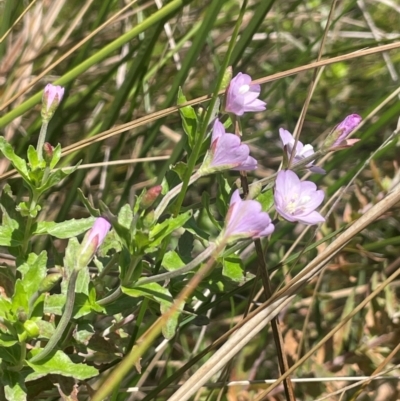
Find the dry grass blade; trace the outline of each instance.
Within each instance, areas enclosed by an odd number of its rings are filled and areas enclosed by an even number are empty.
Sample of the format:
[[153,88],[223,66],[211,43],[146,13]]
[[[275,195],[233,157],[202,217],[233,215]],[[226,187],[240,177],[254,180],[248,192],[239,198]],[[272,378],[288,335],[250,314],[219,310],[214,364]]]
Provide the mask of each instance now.
[[[255,315],[230,337],[222,347],[195,373],[170,397],[168,401],[186,401],[233,357],[264,327],[284,308],[288,305],[301,288],[308,282],[318,275],[323,266],[349,242],[353,237],[400,201],[400,184],[387,197],[375,205],[341,235],[320,254],[300,273],[295,277],[269,300],[255,311]],[[377,288],[357,309],[361,309],[370,299],[384,289],[386,285],[400,275],[400,270],[398,270]],[[316,349],[314,348],[293,366],[273,385],[267,391],[268,393],[297,368]],[[261,401],[267,393],[263,393],[256,400]],[[344,319],[340,324],[344,324],[348,320]]]

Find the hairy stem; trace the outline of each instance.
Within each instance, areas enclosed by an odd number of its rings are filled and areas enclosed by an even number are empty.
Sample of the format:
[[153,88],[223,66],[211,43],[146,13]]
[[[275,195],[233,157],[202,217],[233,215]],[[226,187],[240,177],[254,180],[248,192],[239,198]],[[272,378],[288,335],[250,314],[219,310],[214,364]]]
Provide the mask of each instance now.
[[43,159],[43,147],[45,142],[48,125],[48,121],[43,120],[41,128],[39,135],[37,146],[36,150],[37,150],[38,157],[39,161],[42,161]]
[[72,316],[75,298],[75,287],[78,274],[80,270],[74,269],[71,274],[68,286],[64,311],[57,327],[53,335],[41,352],[30,359],[29,362],[36,363],[44,359],[54,350],[63,334]]

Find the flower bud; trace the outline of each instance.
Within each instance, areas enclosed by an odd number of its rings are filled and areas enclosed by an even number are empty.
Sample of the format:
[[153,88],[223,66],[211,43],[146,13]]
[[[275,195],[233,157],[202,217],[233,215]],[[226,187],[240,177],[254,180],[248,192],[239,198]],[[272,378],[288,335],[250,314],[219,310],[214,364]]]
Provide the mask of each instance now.
[[161,193],[162,189],[162,185],[157,185],[147,190],[143,195],[140,202],[140,206],[144,209],[146,209],[153,205],[153,204],[157,198]]
[[51,290],[62,277],[62,273],[51,273],[46,276],[41,282],[38,289],[38,292],[41,293],[47,292]]
[[38,325],[34,321],[30,320],[26,320],[23,324],[23,326],[28,338],[33,338],[38,337],[40,332],[39,329]]
[[103,242],[108,232],[112,225],[104,218],[100,217],[101,218],[97,218],[93,226],[86,234],[82,242],[79,254],[78,256],[77,267],[78,270],[83,268],[87,266],[95,254],[97,250]]
[[64,94],[64,88],[60,86],[55,86],[51,84],[47,84],[44,90],[42,101],[42,107],[41,114],[44,121],[50,121],[54,113],[62,99]]
[[360,140],[358,139],[346,139],[350,134],[360,123],[362,119],[358,114],[352,114],[347,116],[344,120],[333,129],[324,142],[323,147],[325,149],[334,150],[338,150],[350,147]]
[[45,142],[43,146],[43,158],[45,161],[48,166],[53,158],[54,148],[50,143],[46,142]]

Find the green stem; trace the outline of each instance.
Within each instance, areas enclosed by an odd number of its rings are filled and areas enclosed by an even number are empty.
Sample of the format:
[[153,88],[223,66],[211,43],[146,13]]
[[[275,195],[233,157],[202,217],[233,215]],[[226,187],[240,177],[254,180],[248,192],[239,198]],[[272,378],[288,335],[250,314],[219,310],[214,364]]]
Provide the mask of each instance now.
[[66,297],[66,301],[64,311],[57,327],[53,335],[48,342],[41,352],[30,359],[29,362],[36,363],[44,359],[54,350],[63,334],[72,316],[75,298],[75,289],[76,281],[80,270],[74,269],[71,274],[68,286]]
[[[154,222],[158,221],[159,218],[167,207],[171,200],[176,196],[182,191],[183,183],[180,183],[169,191],[162,199],[161,201],[155,210],[154,215]],[[197,172],[190,176],[188,183],[188,185],[190,185],[201,177],[201,173]]]
[[[24,238],[22,248],[22,255],[20,255],[24,257],[27,252],[29,244],[29,242],[31,238],[31,229],[34,219],[29,215],[27,218],[26,226],[25,227]],[[35,208],[37,204],[38,200],[37,194],[33,194],[30,202],[29,209],[29,213],[31,213]]]
[[210,246],[201,253],[188,264],[185,266],[176,270],[141,279],[136,283],[134,287],[149,283],[162,281],[176,277],[186,273],[192,270],[206,259],[213,253],[216,248],[216,244],[210,244]]
[[200,133],[192,152],[189,158],[186,173],[183,180],[182,190],[181,191],[174,206],[174,215],[178,214],[184,199],[190,180],[194,168],[198,159],[203,142],[217,101],[220,89],[222,85],[225,74],[225,72],[229,65],[231,55],[234,49],[241,24],[247,5],[247,0],[244,0],[232,35],[226,55],[221,65],[221,68],[218,75],[216,84],[204,119],[202,122]]
[[106,297],[96,302],[98,304],[103,306],[111,303],[118,299],[122,294],[121,286],[119,286],[113,293]]
[[45,142],[47,131],[49,121],[43,120],[42,123],[41,129],[39,135],[37,146],[37,148],[36,148],[39,161],[42,161],[43,159],[43,147]]

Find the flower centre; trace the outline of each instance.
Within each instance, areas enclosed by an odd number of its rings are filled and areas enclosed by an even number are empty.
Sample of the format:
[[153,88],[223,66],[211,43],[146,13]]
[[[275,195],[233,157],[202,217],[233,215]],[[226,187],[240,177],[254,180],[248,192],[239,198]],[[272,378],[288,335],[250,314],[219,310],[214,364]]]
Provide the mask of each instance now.
[[309,202],[311,200],[310,196],[306,195],[305,195],[300,198],[298,194],[293,194],[289,197],[285,197],[285,211],[288,213],[293,215],[293,214],[304,211],[306,206]]
[[250,90],[250,86],[246,84],[245,84],[241,86],[240,85],[239,92],[240,94],[244,94],[248,92]]

